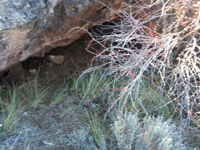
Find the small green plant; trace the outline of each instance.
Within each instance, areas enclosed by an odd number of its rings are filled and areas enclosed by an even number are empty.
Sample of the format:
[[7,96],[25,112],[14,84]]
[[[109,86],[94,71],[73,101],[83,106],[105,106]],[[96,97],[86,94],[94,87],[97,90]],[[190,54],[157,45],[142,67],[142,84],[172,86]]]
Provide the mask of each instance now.
[[55,95],[51,98],[50,105],[51,107],[57,104],[67,98],[68,94],[68,90],[69,86],[68,84],[64,82],[64,83],[63,87],[59,88],[54,94]]
[[[130,112],[140,112],[139,116],[143,117],[148,114],[159,116],[164,116],[165,121],[166,120],[170,118],[172,118],[173,115],[170,109],[173,105],[169,104],[169,100],[157,89],[155,85],[151,84],[151,82],[147,80],[143,80],[143,82],[139,87],[139,89],[136,88],[138,87],[133,88],[133,90],[128,102],[126,102],[130,105],[127,105],[127,110]],[[121,105],[122,102],[118,103]],[[142,119],[144,118],[139,118]]]
[[7,132],[11,131],[12,130],[14,125],[19,118],[19,116],[22,112],[28,108],[35,108],[39,106],[39,104],[43,103],[47,94],[47,88],[39,88],[38,85],[37,79],[35,79],[35,80],[24,83],[23,83],[20,85],[14,85],[6,90],[4,91],[0,91],[0,114],[1,118],[0,122],[2,125],[2,131]]
[[100,117],[99,119],[97,114],[92,114],[89,112],[87,112],[88,124],[88,126],[90,130],[90,135],[94,138],[95,142],[99,145],[103,139],[103,133],[104,135],[103,130],[103,126],[100,120]]
[[8,92],[7,92],[2,93],[1,91],[0,98],[0,116],[3,118],[1,119],[2,125],[2,131],[7,132],[8,132],[13,129],[13,126],[17,120],[17,117],[22,113],[25,106],[24,105],[20,100],[18,96],[18,94],[16,88],[12,89],[9,89]]
[[65,105],[67,106],[63,107],[62,105],[62,112],[60,114],[61,119],[62,118],[66,116],[66,115],[72,113],[76,108],[77,110],[77,105],[76,107],[73,103],[73,100],[70,98],[66,98],[66,102]]
[[20,86],[18,87],[19,89],[18,91],[20,95],[22,100],[26,103],[32,108],[35,108],[39,106],[39,104],[44,103],[44,101],[47,96],[48,92],[48,88],[46,87],[39,87],[39,83],[37,79],[32,80],[34,81],[30,81],[26,83],[24,83]]
[[[101,89],[102,85],[100,85],[100,81],[102,81],[103,80],[101,76],[101,74],[98,70],[97,72],[89,73],[88,74],[84,76],[80,76],[78,80],[77,81],[77,88],[82,92],[83,96],[84,99],[87,96],[98,96],[100,93],[100,87]],[[98,87],[99,89],[97,89]]]

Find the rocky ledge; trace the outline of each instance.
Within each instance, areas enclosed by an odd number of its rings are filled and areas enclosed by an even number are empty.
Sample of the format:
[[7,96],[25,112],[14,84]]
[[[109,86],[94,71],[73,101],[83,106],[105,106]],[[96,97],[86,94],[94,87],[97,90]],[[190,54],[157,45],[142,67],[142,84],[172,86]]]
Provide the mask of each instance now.
[[[29,56],[37,56],[41,57],[52,49],[59,46],[65,46],[71,43],[77,39],[85,33],[84,29],[88,29],[96,25],[104,22],[115,15],[115,11],[120,10],[123,6],[122,2],[128,2],[128,0],[17,0],[1,0],[0,5],[0,73],[6,70],[22,61],[26,60]],[[75,27],[81,27],[74,30],[71,30]]]

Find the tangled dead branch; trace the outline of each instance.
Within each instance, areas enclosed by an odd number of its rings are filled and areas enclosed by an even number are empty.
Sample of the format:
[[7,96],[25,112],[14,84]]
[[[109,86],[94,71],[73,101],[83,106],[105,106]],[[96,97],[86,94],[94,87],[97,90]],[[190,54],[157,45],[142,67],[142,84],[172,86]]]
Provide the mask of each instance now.
[[[116,107],[119,112],[123,112],[127,108],[127,104],[133,107],[135,112],[143,112],[149,115],[149,106],[141,98],[139,90],[144,87],[147,80],[152,86],[156,87],[157,92],[167,97],[160,101],[154,108],[159,109],[167,105],[171,104],[174,112],[179,112],[182,123],[187,124],[191,120],[199,126],[199,120],[198,115],[200,107],[199,95],[200,69],[200,44],[199,31],[200,27],[199,23],[200,17],[199,1],[181,0],[155,0],[150,3],[147,3],[142,0],[138,0],[133,4],[124,4],[128,8],[126,11],[122,11],[116,14],[116,17],[103,25],[96,31],[91,34],[92,40],[88,45],[87,50],[95,55],[94,59],[91,61],[91,68],[83,73],[87,73],[96,69],[100,69],[104,71],[103,77],[109,76],[113,76],[113,82],[111,84],[113,88],[113,94],[118,94],[117,99],[113,100],[111,108]],[[100,62],[100,66],[92,67],[92,64],[95,59]],[[120,84],[121,88],[120,92],[116,92],[116,83]],[[182,121],[186,113],[187,117],[186,122]],[[140,105],[139,110],[136,103]]]

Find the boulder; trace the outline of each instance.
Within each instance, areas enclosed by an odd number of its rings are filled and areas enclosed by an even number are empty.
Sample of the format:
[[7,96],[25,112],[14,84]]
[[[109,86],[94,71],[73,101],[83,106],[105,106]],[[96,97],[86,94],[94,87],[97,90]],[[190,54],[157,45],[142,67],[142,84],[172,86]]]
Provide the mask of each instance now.
[[[0,73],[6,70],[31,56],[37,56],[42,57],[48,52],[52,49],[61,46],[65,46],[71,43],[77,39],[85,33],[83,29],[87,30],[95,25],[100,24],[110,19],[115,14],[114,11],[120,10],[123,6],[122,2],[128,2],[128,0],[16,0],[1,0],[0,3]],[[75,27],[81,27],[79,28],[73,28]]]

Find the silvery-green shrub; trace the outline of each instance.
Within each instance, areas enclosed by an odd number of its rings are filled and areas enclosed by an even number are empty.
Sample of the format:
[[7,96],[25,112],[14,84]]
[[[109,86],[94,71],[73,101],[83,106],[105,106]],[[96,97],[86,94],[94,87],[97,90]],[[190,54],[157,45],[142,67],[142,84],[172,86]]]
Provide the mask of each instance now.
[[67,146],[68,146],[69,149],[76,150],[97,150],[97,148],[95,144],[94,145],[94,141],[93,136],[92,138],[89,134],[89,130],[84,128],[81,128],[79,129],[75,132],[71,133],[68,137],[69,137]]
[[174,123],[171,122],[171,120],[164,121],[162,117],[150,117],[150,116],[145,118],[142,123],[140,123],[136,115],[132,115],[130,112],[130,114],[123,116],[118,116],[117,120],[114,123],[114,128],[113,130],[115,134],[116,138],[118,142],[118,146],[120,150],[188,150],[189,148],[185,146],[183,142],[183,138],[181,134]]

